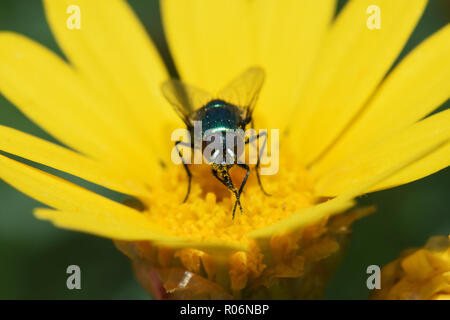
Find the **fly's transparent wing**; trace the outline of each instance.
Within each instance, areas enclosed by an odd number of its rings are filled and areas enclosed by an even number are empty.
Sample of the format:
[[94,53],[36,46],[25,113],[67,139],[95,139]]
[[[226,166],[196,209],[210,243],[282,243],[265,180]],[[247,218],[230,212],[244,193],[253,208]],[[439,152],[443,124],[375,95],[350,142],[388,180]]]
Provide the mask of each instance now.
[[165,97],[174,108],[177,113],[186,124],[187,126],[191,126],[192,124],[190,120],[190,117],[194,111],[202,107],[213,99],[212,95],[207,92],[202,90],[183,83],[177,79],[169,79],[162,84],[161,87],[162,92]]
[[259,67],[253,67],[248,69],[236,78],[217,94],[218,98],[239,107],[243,110],[243,115],[245,120],[250,120],[257,101],[258,96],[263,84],[265,76],[265,73],[263,69]]

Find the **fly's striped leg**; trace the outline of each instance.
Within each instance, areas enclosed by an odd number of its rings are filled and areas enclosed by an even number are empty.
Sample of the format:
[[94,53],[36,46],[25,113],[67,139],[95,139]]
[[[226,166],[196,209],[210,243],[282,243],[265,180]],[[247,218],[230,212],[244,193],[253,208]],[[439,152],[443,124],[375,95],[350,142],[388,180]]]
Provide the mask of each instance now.
[[236,199],[233,210],[233,218],[234,220],[235,213],[237,206],[238,205],[239,205],[240,211],[243,212],[242,206],[240,200],[240,194],[242,191],[242,185],[239,192],[234,185],[230,176],[229,171],[230,166],[222,165],[215,165],[217,164],[213,165],[212,173],[216,179],[217,179],[229,189],[235,195]]
[[[241,200],[240,199],[240,196],[243,190],[249,176],[250,170],[249,166],[245,164],[236,164],[240,167],[246,170],[246,174],[242,182],[238,192],[237,199]],[[234,218],[234,214],[236,207],[236,203],[233,212],[233,220]],[[242,209],[241,207],[241,211],[242,213]],[[240,202],[239,203],[240,205]]]

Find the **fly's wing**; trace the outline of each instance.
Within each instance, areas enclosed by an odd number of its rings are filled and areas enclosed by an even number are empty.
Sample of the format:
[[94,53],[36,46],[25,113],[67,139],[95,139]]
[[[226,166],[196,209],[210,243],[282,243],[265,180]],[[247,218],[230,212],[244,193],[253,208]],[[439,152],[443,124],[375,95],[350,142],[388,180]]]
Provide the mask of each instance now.
[[253,67],[248,69],[236,78],[218,93],[218,98],[241,108],[243,112],[244,121],[250,121],[258,96],[263,84],[265,76],[265,73],[263,69],[258,67]]
[[214,98],[207,92],[183,83],[177,79],[169,79],[162,84],[161,87],[162,93],[169,102],[180,117],[189,128],[193,125],[190,119],[194,111],[202,107]]

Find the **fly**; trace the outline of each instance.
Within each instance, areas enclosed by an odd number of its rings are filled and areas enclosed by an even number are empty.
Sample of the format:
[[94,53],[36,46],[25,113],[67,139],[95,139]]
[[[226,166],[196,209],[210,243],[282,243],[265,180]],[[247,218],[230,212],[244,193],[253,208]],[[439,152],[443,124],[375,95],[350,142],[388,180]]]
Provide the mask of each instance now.
[[[187,85],[176,79],[169,79],[161,85],[163,94],[186,125],[191,137],[190,144],[179,140],[174,143],[188,177],[188,190],[183,202],[187,201],[190,194],[192,175],[179,147],[181,145],[194,149],[196,145],[200,147],[203,155],[207,145],[203,142],[211,140],[211,136],[221,139],[223,150],[213,150],[208,158],[213,176],[229,189],[234,195],[236,199],[233,209],[233,220],[237,206],[242,210],[240,198],[250,173],[250,168],[247,164],[237,162],[241,152],[234,147],[242,143],[246,145],[264,137],[255,167],[258,184],[265,195],[269,195],[262,186],[259,172],[260,160],[267,141],[267,132],[264,131],[251,137],[246,137],[240,134],[234,134],[235,142],[232,147],[227,143],[227,133],[244,132],[249,123],[254,128],[252,115],[265,78],[264,70],[255,66],[245,71],[222,90],[215,97],[200,89]],[[234,165],[246,170],[246,174],[239,188],[234,185],[229,172]],[[194,126],[194,121],[201,121],[202,128],[201,133],[201,143],[195,141]],[[223,160],[228,155],[231,161]]]

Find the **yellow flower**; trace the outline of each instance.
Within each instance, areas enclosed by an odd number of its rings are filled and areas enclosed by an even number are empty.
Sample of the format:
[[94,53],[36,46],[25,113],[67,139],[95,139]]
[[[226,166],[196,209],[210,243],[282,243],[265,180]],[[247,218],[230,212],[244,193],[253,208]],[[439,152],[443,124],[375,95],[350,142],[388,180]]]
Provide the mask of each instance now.
[[[391,71],[392,66],[425,9],[426,0],[378,0],[350,2],[334,21],[335,1],[232,1],[162,1],[162,13],[165,31],[174,60],[183,81],[214,93],[248,66],[258,65],[265,69],[267,79],[254,114],[256,127],[280,129],[280,169],[277,175],[262,177],[265,188],[274,195],[268,198],[262,194],[252,174],[242,197],[244,212],[231,219],[232,197],[202,166],[194,168],[192,191],[188,202],[182,203],[188,184],[182,166],[172,165],[170,132],[183,125],[161,94],[159,85],[169,77],[161,57],[125,1],[44,0],[45,11],[49,25],[68,62],[31,40],[11,32],[0,32],[0,91],[25,114],[64,145],[57,145],[4,126],[0,126],[0,151],[47,166],[133,197],[138,205],[124,205],[33,167],[0,154],[0,178],[26,194],[51,207],[34,211],[38,218],[50,220],[59,227],[87,232],[117,240],[118,247],[133,259],[136,274],[144,286],[158,297],[244,298],[249,297],[319,297],[345,243],[351,223],[373,209],[352,209],[359,195],[400,185],[422,178],[448,166],[450,157],[450,110],[425,117],[448,99],[450,90],[450,25],[446,26],[423,42]],[[370,30],[366,25],[368,5],[379,5],[382,15],[381,29]],[[67,28],[68,5],[80,7],[80,29]]]
[[450,300],[450,236],[435,236],[428,241],[424,248],[414,250],[410,249],[402,253],[398,259],[390,263],[383,268],[381,274],[381,290],[375,290],[371,297],[372,299],[407,300]]

